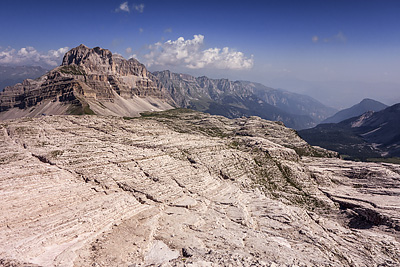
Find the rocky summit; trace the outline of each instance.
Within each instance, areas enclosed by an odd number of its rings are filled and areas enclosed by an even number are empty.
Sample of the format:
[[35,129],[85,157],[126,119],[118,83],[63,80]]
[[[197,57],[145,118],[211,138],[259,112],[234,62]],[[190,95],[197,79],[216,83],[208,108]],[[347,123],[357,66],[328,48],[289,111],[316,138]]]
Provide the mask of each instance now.
[[0,94],[0,119],[9,119],[27,116],[34,117],[43,115],[74,114],[93,114],[123,116],[136,116],[143,111],[171,109],[174,102],[168,95],[164,89],[156,85],[154,76],[143,65],[133,58],[126,60],[117,54],[113,54],[108,50],[97,47],[92,49],[81,45],[66,53],[60,66],[35,80],[28,79],[14,86],[7,87]]
[[[367,163],[344,161],[336,157],[335,153],[309,145],[292,130],[279,123],[264,120],[257,117],[230,119],[187,110],[178,109],[154,113],[145,113],[142,117],[130,118],[95,116],[45,116],[4,121],[0,123],[0,191],[2,204],[0,222],[0,265],[9,266],[400,266],[400,166],[386,163]],[[65,57],[63,67],[82,66],[74,70],[93,75],[90,82],[104,84],[103,80],[97,80],[90,65]],[[104,64],[108,72],[129,75],[112,64]],[[84,82],[76,80],[76,89]],[[108,99],[106,94],[95,98]],[[73,80],[79,74],[69,74]]]

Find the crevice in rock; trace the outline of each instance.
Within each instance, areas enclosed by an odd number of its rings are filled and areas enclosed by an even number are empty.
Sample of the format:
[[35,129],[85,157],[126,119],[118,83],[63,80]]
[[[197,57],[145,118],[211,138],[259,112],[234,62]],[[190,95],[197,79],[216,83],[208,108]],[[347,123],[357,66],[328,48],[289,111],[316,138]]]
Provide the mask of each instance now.
[[151,195],[147,193],[145,193],[139,190],[133,188],[125,184],[117,182],[118,187],[123,190],[126,191],[133,193],[134,197],[142,204],[147,204],[147,201],[142,198],[136,194],[140,194],[143,195],[147,199],[157,203],[164,203]]
[[35,154],[32,153],[32,156],[35,157],[41,161],[41,162],[52,165],[55,165],[55,163],[51,162],[49,159],[44,156]]
[[[400,231],[400,224],[389,217],[381,213],[375,209],[377,207],[376,204],[363,200],[353,198],[341,197],[332,196],[330,193],[322,191],[326,196],[336,203],[338,203],[341,210],[344,210],[347,216],[351,220],[347,223],[350,228],[361,229],[368,229],[374,226],[384,225],[397,231]],[[369,208],[353,202],[358,201],[364,203],[369,204],[374,208]]]

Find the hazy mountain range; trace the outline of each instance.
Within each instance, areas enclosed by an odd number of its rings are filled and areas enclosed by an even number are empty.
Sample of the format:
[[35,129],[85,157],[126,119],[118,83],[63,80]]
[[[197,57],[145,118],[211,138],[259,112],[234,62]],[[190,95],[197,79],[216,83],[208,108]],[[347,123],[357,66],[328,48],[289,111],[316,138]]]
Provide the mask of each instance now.
[[48,70],[43,68],[39,66],[12,66],[0,65],[0,91],[1,91],[7,86],[11,86],[21,82],[26,79],[33,79],[41,76],[47,72]]
[[337,123],[350,118],[359,116],[366,112],[371,111],[379,111],[384,109],[388,106],[380,102],[370,99],[363,99],[361,102],[349,108],[341,110],[331,117],[330,117],[321,122],[324,123]]
[[231,118],[246,116],[258,116],[265,119],[278,121],[282,121],[289,127],[299,129],[308,128],[314,126],[324,118],[335,112],[335,109],[327,107],[310,97],[293,93],[287,91],[270,88],[258,83],[254,83],[246,81],[232,81],[225,79],[210,79],[204,76],[200,77],[195,77],[185,74],[178,74],[167,71],[153,73],[158,79],[161,84],[170,92],[171,96],[179,106],[193,109],[216,115],[222,115]]
[[382,157],[400,157],[400,104],[396,104],[378,112],[368,111],[360,116],[351,118],[338,123],[321,124],[311,129],[299,131],[300,136],[312,145],[316,145],[339,152],[343,155],[347,155],[351,158],[365,160],[369,158]]

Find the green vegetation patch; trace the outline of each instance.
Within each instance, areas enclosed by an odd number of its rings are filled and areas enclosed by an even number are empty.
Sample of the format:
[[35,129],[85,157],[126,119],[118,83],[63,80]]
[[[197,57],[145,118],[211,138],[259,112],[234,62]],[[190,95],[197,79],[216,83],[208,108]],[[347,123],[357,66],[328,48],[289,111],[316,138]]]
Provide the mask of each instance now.
[[392,157],[390,158],[369,158],[365,161],[372,162],[381,162],[385,163],[400,164],[400,158],[398,157]]
[[83,104],[79,103],[81,104],[72,105],[68,108],[67,113],[71,115],[96,115],[96,113],[92,110],[90,108],[89,104],[85,103]]
[[181,116],[183,114],[188,114],[199,113],[195,111],[190,109],[180,108],[176,108],[178,109],[172,109],[164,111],[156,112],[146,112],[140,113],[141,117],[146,118],[177,118]]
[[50,152],[50,156],[53,158],[56,158],[60,156],[64,153],[62,150],[54,150]]

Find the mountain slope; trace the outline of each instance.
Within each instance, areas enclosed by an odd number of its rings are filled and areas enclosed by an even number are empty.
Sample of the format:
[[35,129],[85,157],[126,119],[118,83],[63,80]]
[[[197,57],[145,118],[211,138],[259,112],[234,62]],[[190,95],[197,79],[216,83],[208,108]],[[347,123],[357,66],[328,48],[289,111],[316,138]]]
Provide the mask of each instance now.
[[315,123],[318,123],[327,117],[330,116],[336,112],[336,109],[332,108],[326,106],[314,99],[308,96],[277,89],[267,87],[259,83],[250,82],[246,81],[242,81],[241,83],[252,88],[253,93],[267,103],[287,112],[287,113],[308,116],[312,118]]
[[154,76],[140,63],[136,59],[125,60],[120,56],[114,55],[108,50],[97,47],[92,49],[81,45],[66,53],[60,66],[37,79],[33,80],[28,79],[17,85],[5,88],[0,94],[0,118],[5,119],[26,116],[35,117],[44,114],[93,114],[121,116],[137,116],[140,112],[154,110],[163,110],[171,108],[174,103],[166,91],[156,85]]
[[400,104],[396,104],[378,112],[367,112],[360,116],[353,118],[334,124],[321,124],[314,128],[305,130],[299,131],[300,136],[312,145],[316,145],[339,152],[339,153],[348,155],[354,158],[364,159],[376,157],[400,157]]
[[180,107],[190,108],[212,114],[225,116],[231,118],[256,115],[266,119],[284,122],[286,126],[297,129],[308,128],[314,126],[324,118],[332,114],[334,110],[326,107],[312,98],[266,87],[260,84],[243,81],[230,81],[226,79],[211,79],[204,76],[200,77],[194,77],[190,75],[173,73],[169,71],[153,72],[161,84],[170,92],[171,96]]
[[368,111],[380,111],[388,107],[384,104],[380,102],[370,99],[363,99],[361,102],[349,108],[342,110],[338,112],[334,115],[321,122],[324,123],[338,123],[345,120],[350,118],[359,116]]

